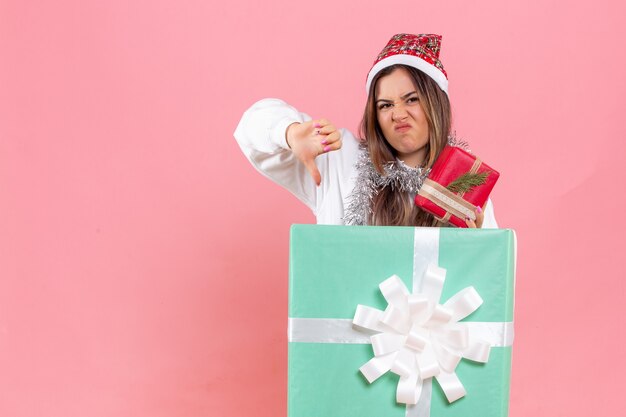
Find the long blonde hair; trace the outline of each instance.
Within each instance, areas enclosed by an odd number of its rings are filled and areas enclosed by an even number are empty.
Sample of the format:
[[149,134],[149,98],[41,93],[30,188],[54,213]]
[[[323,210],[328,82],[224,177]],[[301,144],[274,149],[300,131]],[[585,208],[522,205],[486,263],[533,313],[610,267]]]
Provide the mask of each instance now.
[[[420,103],[427,119],[429,129],[429,142],[426,149],[427,159],[423,167],[430,168],[447,142],[451,127],[451,108],[447,94],[443,92],[432,78],[413,67],[402,65],[393,65],[382,70],[376,75],[371,84],[360,128],[360,136],[365,139],[371,160],[375,168],[381,175],[385,175],[383,167],[385,163],[395,161],[398,153],[387,141],[378,122],[375,92],[378,81],[385,76],[400,68],[404,68],[409,74],[416,88]],[[431,226],[435,224],[435,220],[433,216],[417,207],[405,194],[390,187],[384,187],[377,190],[372,200],[371,214],[367,224],[374,225],[424,226]]]

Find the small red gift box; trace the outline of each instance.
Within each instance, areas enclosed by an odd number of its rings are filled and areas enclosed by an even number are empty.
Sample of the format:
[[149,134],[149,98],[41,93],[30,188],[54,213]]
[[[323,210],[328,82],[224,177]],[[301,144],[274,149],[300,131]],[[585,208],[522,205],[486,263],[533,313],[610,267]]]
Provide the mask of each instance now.
[[434,215],[437,219],[445,223],[450,223],[458,227],[466,227],[465,218],[476,219],[475,210],[477,205],[483,208],[500,174],[488,166],[475,156],[457,147],[446,146],[442,151],[433,165],[430,173],[415,198],[415,204]]

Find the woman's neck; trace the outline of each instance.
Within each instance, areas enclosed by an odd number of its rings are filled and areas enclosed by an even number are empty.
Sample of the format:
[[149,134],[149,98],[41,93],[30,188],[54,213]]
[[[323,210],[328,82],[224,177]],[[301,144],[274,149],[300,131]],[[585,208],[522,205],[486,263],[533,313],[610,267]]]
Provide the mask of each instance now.
[[413,155],[406,157],[399,156],[398,159],[399,160],[406,166],[415,169],[423,166],[424,161],[422,157],[412,156]]

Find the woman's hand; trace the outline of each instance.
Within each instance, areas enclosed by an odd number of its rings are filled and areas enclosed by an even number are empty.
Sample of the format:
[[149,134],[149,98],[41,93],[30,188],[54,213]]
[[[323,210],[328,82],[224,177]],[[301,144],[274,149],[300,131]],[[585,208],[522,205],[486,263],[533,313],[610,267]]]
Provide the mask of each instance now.
[[481,208],[482,207],[476,207],[475,214],[476,212],[476,221],[471,220],[470,218],[466,218],[465,221],[469,229],[470,228],[482,228],[483,220],[484,222],[484,213]]
[[340,149],[341,147],[341,133],[327,119],[320,119],[302,123],[294,123],[288,126],[285,134],[287,143],[296,157],[303,163],[318,186],[321,184],[321,176],[315,162],[316,157],[324,153]]

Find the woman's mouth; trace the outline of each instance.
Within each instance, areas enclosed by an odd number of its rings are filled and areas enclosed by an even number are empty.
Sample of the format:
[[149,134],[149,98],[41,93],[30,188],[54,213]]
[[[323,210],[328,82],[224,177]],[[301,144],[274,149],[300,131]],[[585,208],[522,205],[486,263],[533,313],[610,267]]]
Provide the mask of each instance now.
[[408,124],[400,124],[395,126],[394,130],[401,133],[405,132],[411,128],[412,127]]

